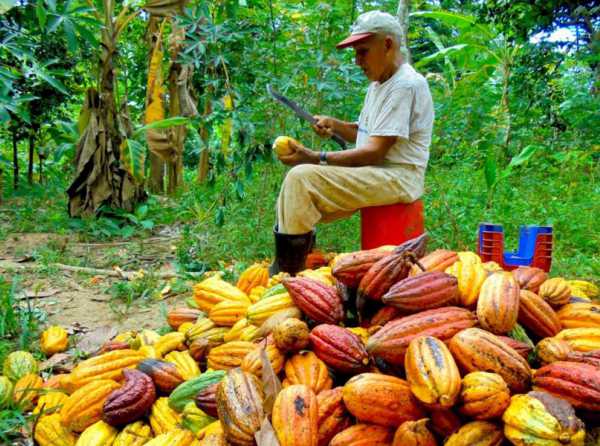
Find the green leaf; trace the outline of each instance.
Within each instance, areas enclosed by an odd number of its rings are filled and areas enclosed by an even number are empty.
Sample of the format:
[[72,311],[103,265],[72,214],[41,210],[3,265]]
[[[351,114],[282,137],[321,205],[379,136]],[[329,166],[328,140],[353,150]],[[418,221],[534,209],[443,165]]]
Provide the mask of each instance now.
[[420,59],[415,65],[415,67],[421,67],[426,65],[431,62],[438,60],[436,59],[451,57],[453,54],[461,52],[467,49],[469,49],[469,45],[465,44],[459,44],[444,48],[430,55]]
[[217,210],[215,216],[215,224],[220,227],[223,226],[225,219],[225,208],[224,206],[220,206]]
[[146,131],[150,129],[157,129],[168,128],[174,126],[187,124],[191,120],[186,117],[172,117],[150,123],[137,129],[134,133],[133,137],[138,137]]
[[67,46],[71,52],[76,53],[79,48],[75,31],[73,24],[70,20],[63,20],[63,28],[65,33],[65,37],[67,41]]
[[0,0],[0,14],[4,14],[17,5],[17,0]]
[[512,158],[509,164],[509,167],[513,167],[518,166],[526,162],[536,153],[540,146],[532,145],[528,145],[517,155]]
[[125,168],[137,181],[142,182],[145,177],[144,165],[145,163],[147,148],[143,145],[134,139],[130,138],[124,141],[123,149],[125,152],[121,158]]
[[65,86],[59,80],[54,78],[43,69],[34,69],[36,76],[43,80],[57,90],[66,95],[70,94],[69,93]]
[[44,3],[44,0],[37,0],[36,7],[36,14],[38,21],[40,29],[44,30],[46,23],[47,19],[47,15],[46,10]]
[[234,184],[236,194],[239,200],[243,200],[245,196],[243,183],[239,180],[235,182],[235,186]]

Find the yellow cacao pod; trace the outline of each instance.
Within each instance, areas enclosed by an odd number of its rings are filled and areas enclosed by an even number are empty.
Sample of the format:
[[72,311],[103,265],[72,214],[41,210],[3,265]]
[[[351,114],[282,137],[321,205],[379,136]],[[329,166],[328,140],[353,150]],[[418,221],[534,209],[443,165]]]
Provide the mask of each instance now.
[[186,381],[195,377],[199,376],[201,372],[197,363],[191,356],[188,351],[173,351],[164,357],[164,360],[172,363],[176,366],[177,370],[180,374]]
[[278,136],[273,143],[273,149],[278,156],[285,156],[294,153],[294,149],[289,145],[290,141],[297,143],[297,141],[290,137],[286,136]]
[[246,294],[238,288],[224,281],[216,274],[193,286],[194,299],[199,309],[208,314],[212,310],[213,306],[222,301],[229,300],[249,303],[250,302]]
[[32,413],[36,414],[40,413],[45,414],[50,414],[61,410],[62,407],[68,398],[68,395],[60,391],[56,390],[51,390],[42,394],[39,398],[36,406]]
[[571,329],[565,329],[560,331],[555,337],[556,338],[567,342],[573,350],[581,352],[586,352],[594,350],[600,350],[600,328],[575,328]]
[[141,446],[146,444],[153,437],[150,426],[142,421],[137,421],[124,427],[117,436],[112,446]]
[[250,302],[230,301],[222,301],[214,306],[210,312],[209,317],[216,325],[221,326],[231,327],[238,321],[244,318],[245,315]]
[[43,384],[43,380],[39,375],[31,373],[22,377],[15,383],[13,393],[13,400],[22,410],[30,410],[32,409],[40,394]]
[[267,263],[256,263],[247,268],[240,276],[236,286],[248,295],[255,287],[261,286],[264,287],[268,282],[269,276]]
[[157,435],[159,435],[175,429],[181,422],[181,415],[178,413],[169,406],[167,397],[161,397],[156,400],[151,409],[151,413],[149,417],[149,421],[153,431]]
[[159,355],[163,356],[170,352],[174,350],[181,349],[184,347],[184,342],[186,338],[185,334],[178,332],[170,332],[160,337],[160,339],[154,343],[153,347]]
[[539,295],[553,307],[559,307],[568,303],[571,296],[571,291],[566,279],[559,277],[551,278],[542,283],[539,289]]
[[101,446],[112,445],[118,433],[117,429],[102,421],[99,421],[85,429],[77,441],[76,446]]
[[39,446],[75,446],[77,440],[74,434],[65,427],[61,422],[60,414],[44,415],[39,420],[36,426],[34,437]]
[[224,336],[224,342],[228,342],[236,340],[239,340],[241,334],[244,329],[249,326],[249,324],[246,318],[242,318],[234,324],[228,332]]
[[176,429],[159,435],[147,443],[145,443],[145,446],[190,446],[194,440],[194,436],[192,432],[187,430],[180,429]]
[[268,319],[268,318],[281,310],[295,307],[294,303],[288,292],[278,294],[266,297],[253,304],[248,307],[246,317],[251,324],[259,326]]
[[64,403],[60,413],[63,424],[72,431],[81,432],[101,419],[103,406],[105,401],[109,394],[121,387],[118,383],[112,380],[97,380],[89,383],[74,392]]
[[245,356],[257,347],[255,343],[243,341],[233,341],[214,348],[209,352],[207,359],[207,364],[209,368],[216,370],[227,370],[238,367],[240,366]]
[[46,356],[50,356],[56,353],[66,351],[68,344],[68,334],[66,330],[59,326],[51,326],[44,331],[41,335],[40,343],[40,347],[42,351]]

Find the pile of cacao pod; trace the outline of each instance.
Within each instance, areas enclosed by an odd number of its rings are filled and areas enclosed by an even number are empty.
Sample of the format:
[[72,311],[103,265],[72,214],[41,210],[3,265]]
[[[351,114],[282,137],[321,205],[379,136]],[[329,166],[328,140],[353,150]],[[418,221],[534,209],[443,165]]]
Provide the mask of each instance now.
[[[401,245],[341,254],[322,266],[313,257],[311,267],[293,277],[282,274],[269,278],[266,263],[256,263],[242,273],[235,286],[215,274],[195,285],[191,307],[171,309],[166,317],[172,331],[161,336],[151,330],[122,333],[107,342],[97,354],[78,363],[71,373],[41,379],[34,359],[27,352],[15,352],[8,356],[0,382],[0,405],[8,396],[39,415],[33,436],[40,446],[178,446],[182,445],[299,446],[409,446],[582,445],[595,444],[588,432],[600,424],[600,309],[598,288],[590,282],[551,277],[539,269],[525,266],[506,272],[492,262],[483,263],[475,253],[439,249],[426,254],[424,235]],[[64,335],[55,328],[40,341],[49,352],[61,351]]]

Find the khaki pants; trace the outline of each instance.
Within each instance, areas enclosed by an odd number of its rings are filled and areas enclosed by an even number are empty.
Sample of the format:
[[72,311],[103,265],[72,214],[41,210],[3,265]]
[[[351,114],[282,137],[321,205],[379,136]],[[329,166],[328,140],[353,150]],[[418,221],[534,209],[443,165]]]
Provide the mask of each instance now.
[[405,164],[385,166],[346,167],[303,164],[294,167],[287,173],[281,188],[277,203],[278,231],[287,234],[303,234],[311,231],[318,222],[328,222],[349,216],[359,209],[365,207],[391,204],[401,202],[413,202],[424,193],[424,169],[413,165]]

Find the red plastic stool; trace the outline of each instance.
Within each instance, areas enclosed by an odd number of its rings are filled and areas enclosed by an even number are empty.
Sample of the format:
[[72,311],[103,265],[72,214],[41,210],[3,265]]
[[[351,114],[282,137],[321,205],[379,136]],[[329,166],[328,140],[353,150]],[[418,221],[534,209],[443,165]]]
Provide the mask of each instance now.
[[361,208],[361,249],[366,250],[376,248],[383,245],[398,245],[406,241],[416,237],[424,233],[424,207],[421,199],[411,203],[400,203],[389,205]]

